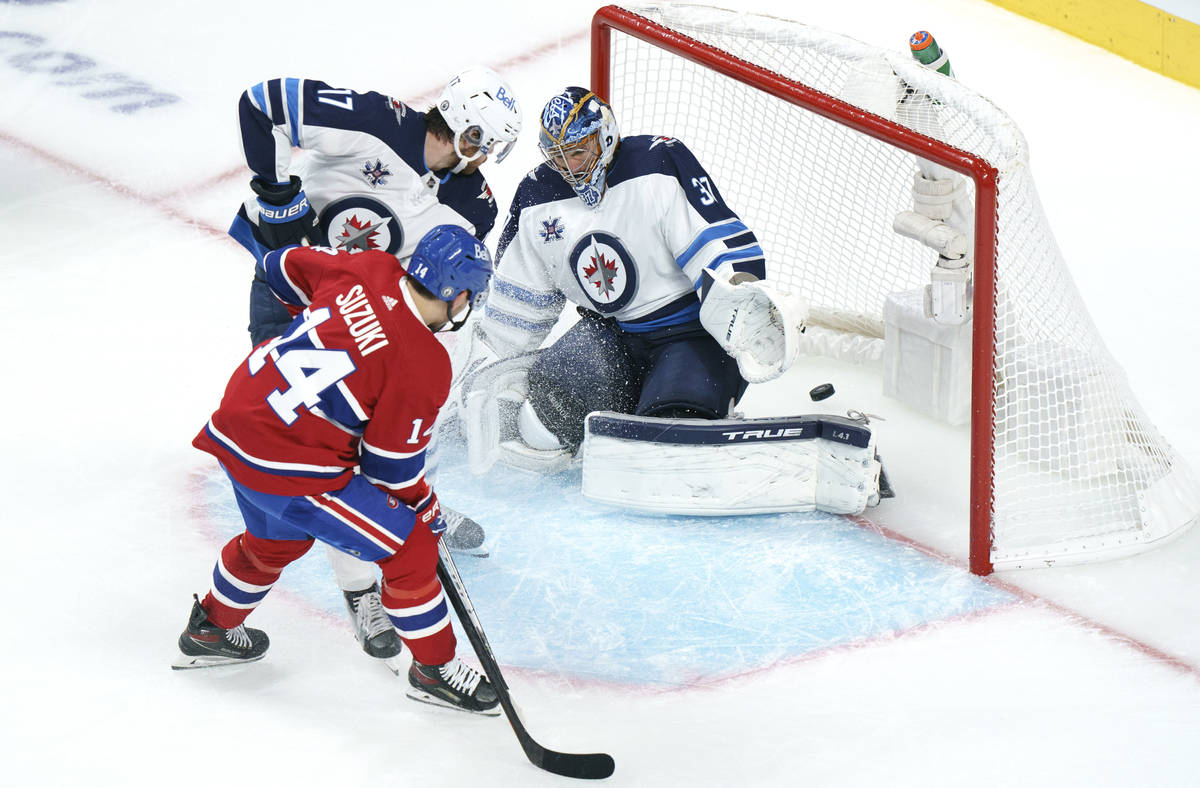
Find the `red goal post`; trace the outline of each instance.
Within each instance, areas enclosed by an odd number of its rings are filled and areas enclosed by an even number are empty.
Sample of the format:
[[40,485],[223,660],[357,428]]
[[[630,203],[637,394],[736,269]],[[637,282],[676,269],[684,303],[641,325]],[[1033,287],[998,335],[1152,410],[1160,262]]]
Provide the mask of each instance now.
[[[1200,504],[1192,476],[1147,422],[1099,342],[1089,335],[1083,348],[1063,336],[1091,324],[1060,259],[1026,170],[1009,175],[1004,162],[1025,160],[1024,140],[1005,115],[955,81],[878,55],[864,44],[789,21],[706,7],[664,4],[599,8],[592,21],[591,89],[613,103],[623,134],[654,133],[682,138],[709,168],[728,197],[741,182],[775,166],[714,166],[705,145],[753,146],[740,136],[757,128],[725,129],[726,119],[736,122],[750,98],[771,97],[762,125],[794,107],[837,125],[824,152],[797,165],[773,187],[786,194],[828,158],[843,157],[837,165],[849,171],[881,147],[852,141],[846,130],[882,143],[891,158],[897,151],[941,165],[970,179],[974,203],[972,343],[970,393],[970,570],[985,575],[997,567],[1039,566],[1087,561],[1135,552],[1191,525]],[[963,141],[987,136],[994,126],[1003,138],[998,147],[980,143],[981,153],[963,149],[949,132],[940,139],[808,83],[825,81],[825,61],[852,74],[828,82],[842,87],[869,71],[921,88],[943,122],[963,105]],[[1006,263],[1002,251],[1029,264],[1048,265],[1067,305],[1064,329],[1045,332],[1029,326],[1021,308],[1011,308],[1023,289],[1001,281]],[[1086,521],[1044,536],[1037,534],[1037,518],[1052,519],[1073,500],[1086,500],[1114,471],[1092,455],[1103,454],[1121,431],[1137,436],[1121,446],[1121,465],[1145,464],[1121,479],[1120,496],[1135,498],[1096,507],[1095,526]],[[1013,525],[1012,548],[996,549],[1009,532],[997,532],[997,456],[1007,475],[1000,485],[1007,495],[1045,474],[1040,509],[1003,508],[1003,523]],[[746,215],[747,198],[728,201],[757,232],[771,261],[806,259],[803,253],[774,254],[771,246],[784,214],[777,204]],[[894,241],[864,234],[845,255],[891,274]],[[1078,395],[1082,385],[1084,402],[1101,401],[1095,427],[1085,415],[1073,428],[1061,413],[1061,390]],[[705,98],[674,112],[667,106],[681,83],[702,80]],[[853,306],[871,326],[881,325],[879,293],[858,295],[868,306]],[[874,194],[880,176],[867,173],[854,182],[867,197],[851,195],[856,214]],[[688,127],[685,135],[673,120],[688,113],[709,115],[718,132]],[[1010,207],[1002,219],[1002,180],[1010,178],[1009,200],[1021,194],[1020,223]],[[1132,522],[1148,487],[1156,522]],[[1005,289],[1004,326],[997,326],[998,285]],[[770,132],[785,141],[797,120],[790,119]],[[919,274],[909,274],[891,287],[919,286]],[[893,201],[876,208],[881,215],[905,208]],[[846,294],[856,288],[842,280],[829,288]],[[1009,220],[1012,239],[1000,240],[1001,222]],[[810,63],[818,60],[812,81],[806,79]],[[1077,439],[1088,445],[1079,451],[1068,444]],[[865,331],[883,340],[878,328]]]

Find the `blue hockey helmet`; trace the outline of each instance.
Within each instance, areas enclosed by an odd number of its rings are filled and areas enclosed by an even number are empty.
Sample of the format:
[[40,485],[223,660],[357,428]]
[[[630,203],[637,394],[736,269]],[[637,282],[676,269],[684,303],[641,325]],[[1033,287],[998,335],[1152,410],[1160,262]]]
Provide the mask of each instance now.
[[471,309],[483,301],[493,269],[492,260],[486,247],[463,228],[455,225],[444,224],[435,226],[422,237],[407,264],[407,274],[434,296],[450,305],[462,291],[466,291],[470,294],[469,308],[459,322],[450,317],[449,321],[455,331],[464,323]]
[[591,208],[597,207],[605,193],[607,172],[619,143],[620,136],[615,117],[609,104],[587,89],[572,86],[551,98],[542,111],[539,139],[539,149],[549,165],[571,185],[579,197]]

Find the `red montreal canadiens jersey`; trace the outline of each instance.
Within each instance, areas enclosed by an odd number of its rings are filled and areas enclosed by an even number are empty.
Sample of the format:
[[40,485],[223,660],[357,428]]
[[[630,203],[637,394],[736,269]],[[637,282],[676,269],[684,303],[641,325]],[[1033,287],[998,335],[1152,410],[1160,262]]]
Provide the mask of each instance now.
[[352,254],[316,247],[291,247],[269,253],[264,260],[268,282],[278,297],[298,314],[284,335],[259,345],[231,376],[219,408],[192,443],[215,456],[239,483],[261,492],[283,495],[315,494],[344,487],[358,467],[365,478],[411,505],[429,494],[424,478],[426,449],[438,411],[448,395],[452,371],[447,352],[423,322],[406,288],[399,283],[406,274],[396,257],[378,250]]

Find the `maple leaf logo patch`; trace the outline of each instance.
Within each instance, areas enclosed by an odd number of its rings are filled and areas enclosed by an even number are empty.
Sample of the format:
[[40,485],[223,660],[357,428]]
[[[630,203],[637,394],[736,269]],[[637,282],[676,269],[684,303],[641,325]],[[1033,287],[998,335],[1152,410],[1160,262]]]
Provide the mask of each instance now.
[[613,314],[618,312],[632,301],[637,291],[637,266],[622,242],[615,235],[605,232],[592,232],[583,237],[572,248],[569,259],[579,285],[593,307],[602,314]]

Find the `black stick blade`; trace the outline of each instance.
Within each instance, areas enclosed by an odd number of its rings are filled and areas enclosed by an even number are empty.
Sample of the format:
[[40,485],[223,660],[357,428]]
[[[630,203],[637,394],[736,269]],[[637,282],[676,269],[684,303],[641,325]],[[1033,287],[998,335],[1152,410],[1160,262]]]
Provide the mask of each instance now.
[[583,754],[565,753],[542,749],[539,760],[535,760],[532,753],[527,753],[534,764],[546,771],[565,777],[580,779],[606,779],[614,773],[615,767],[614,759],[610,755],[602,753]]

